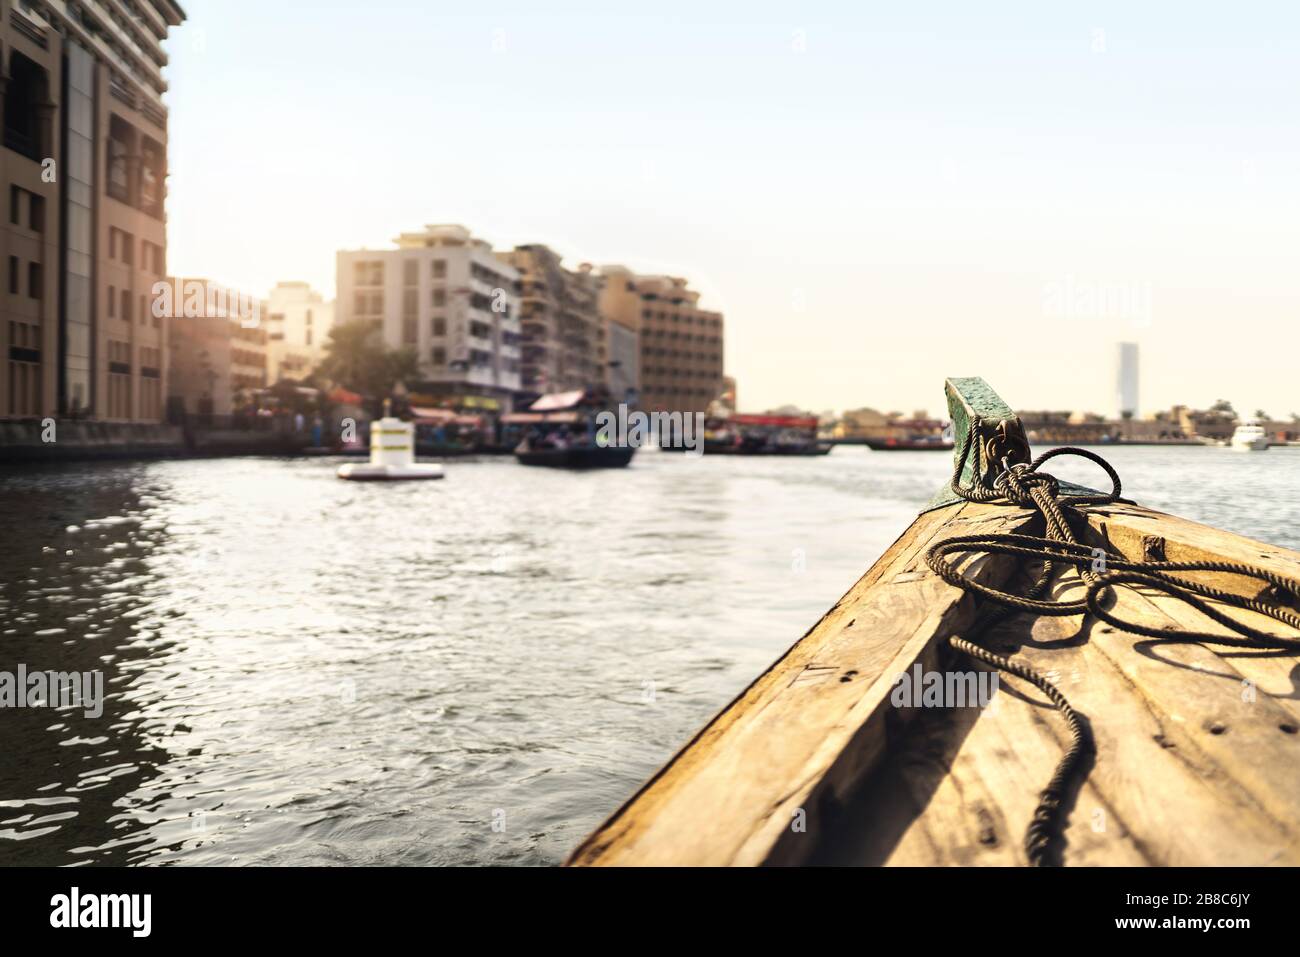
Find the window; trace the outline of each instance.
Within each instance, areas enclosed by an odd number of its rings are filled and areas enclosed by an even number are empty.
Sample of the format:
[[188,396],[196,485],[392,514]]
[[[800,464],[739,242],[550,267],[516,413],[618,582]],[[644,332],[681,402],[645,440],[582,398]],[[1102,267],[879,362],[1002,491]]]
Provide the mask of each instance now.
[[446,355],[444,347],[433,347],[431,355],[432,361],[435,366],[443,366],[446,362]]
[[35,262],[28,263],[28,294],[31,299],[39,299],[43,298],[43,273],[42,264]]
[[433,326],[432,331],[435,336],[445,336],[447,333],[447,321],[445,317],[441,316],[433,316]]
[[134,239],[132,235],[128,233],[122,232],[121,236],[122,250],[122,262],[128,265],[133,265],[134,257],[133,253]]
[[116,302],[116,292],[115,287],[110,285],[108,288],[107,307],[108,318],[115,318]]
[[407,288],[403,290],[403,317],[413,322],[417,316],[418,312],[418,290],[413,288]]
[[130,322],[130,294],[128,290],[123,289],[120,293],[120,319]]
[[32,230],[42,234],[45,230],[45,197],[35,194],[30,194],[29,225]]
[[163,205],[162,186],[164,175],[163,147],[151,139],[144,136],[141,151],[140,178],[140,208],[150,215],[161,218]]
[[18,226],[21,222],[21,213],[20,208],[23,191],[20,187],[11,184],[10,195],[10,223]]
[[403,262],[404,286],[414,286],[418,285],[418,261],[414,259],[408,259]]
[[113,115],[110,120],[107,149],[107,179],[106,190],[109,196],[125,203],[132,202],[127,156],[133,151],[136,138],[135,130],[127,122],[117,115]]
[[305,333],[305,345],[310,346],[313,344],[313,332],[309,327]]
[[312,325],[313,317],[312,311],[309,308],[305,313],[305,325],[309,330]]
[[18,295],[18,272],[19,264],[17,256],[9,256],[9,291],[15,295]]
[[142,293],[139,297],[140,311],[140,321],[142,325],[147,324],[149,316],[149,309],[148,311],[146,296]]
[[445,288],[434,288],[432,301],[434,307],[443,307],[446,303],[446,292]]
[[114,227],[109,227],[109,259],[117,259],[117,236],[118,230]]
[[10,56],[9,78],[4,95],[4,146],[37,162],[43,158],[41,108],[49,99],[48,91],[49,85],[47,72],[35,62],[15,50]]
[[447,274],[447,264],[445,259],[434,259],[432,262],[432,276],[435,278],[445,278]]
[[413,318],[405,318],[403,321],[403,331],[402,340],[404,345],[414,345],[417,341],[417,321]]
[[359,261],[354,264],[354,281],[356,286],[383,286],[383,261]]

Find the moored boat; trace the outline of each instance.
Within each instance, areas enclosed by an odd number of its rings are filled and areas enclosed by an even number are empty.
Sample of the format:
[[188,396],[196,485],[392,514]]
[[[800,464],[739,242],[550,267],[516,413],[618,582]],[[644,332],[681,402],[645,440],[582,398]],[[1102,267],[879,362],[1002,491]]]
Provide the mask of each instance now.
[[1231,448],[1241,451],[1258,451],[1268,449],[1270,444],[1268,436],[1264,428],[1257,423],[1249,422],[1237,426],[1229,442]]
[[[1121,498],[1120,477],[1098,454],[1080,449],[1052,450],[1032,460],[1021,421],[980,379],[951,379],[946,388],[959,442],[952,480],[848,593],[571,854],[573,865],[877,864],[906,865],[1223,865],[1300,863],[1300,706],[1292,688],[1300,644],[1300,554],[1152,510]],[[1047,464],[1063,455],[1083,456],[1102,469],[1111,487],[1102,493],[1053,478]]]
[[818,420],[811,416],[737,414],[730,417],[728,423],[735,438],[730,447],[713,449],[706,446],[706,453],[743,455],[818,456],[829,454],[832,448],[831,443],[819,441],[817,436]]

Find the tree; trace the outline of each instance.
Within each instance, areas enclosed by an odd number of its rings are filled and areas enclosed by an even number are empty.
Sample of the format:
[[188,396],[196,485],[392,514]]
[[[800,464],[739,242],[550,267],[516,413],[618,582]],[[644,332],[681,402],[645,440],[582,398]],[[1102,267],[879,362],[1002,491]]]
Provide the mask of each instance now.
[[1270,417],[1267,412],[1262,409],[1257,409],[1255,413],[1255,418],[1262,422],[1269,421]]
[[419,360],[413,348],[387,350],[377,334],[377,328],[369,321],[359,320],[333,326],[326,347],[326,354],[317,371],[320,376],[346,388],[367,395],[380,397],[389,395],[398,382],[414,380],[419,377]]
[[1236,413],[1230,401],[1223,399],[1218,399],[1211,407],[1210,411],[1215,412],[1223,412],[1235,417]]

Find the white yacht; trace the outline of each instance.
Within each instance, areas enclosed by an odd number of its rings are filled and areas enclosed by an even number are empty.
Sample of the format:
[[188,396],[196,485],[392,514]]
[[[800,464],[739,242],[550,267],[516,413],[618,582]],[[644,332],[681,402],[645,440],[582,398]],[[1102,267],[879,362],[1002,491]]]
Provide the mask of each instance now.
[[1259,423],[1248,422],[1242,424],[1237,427],[1229,443],[1232,448],[1245,451],[1264,450],[1269,447],[1269,439],[1263,427]]

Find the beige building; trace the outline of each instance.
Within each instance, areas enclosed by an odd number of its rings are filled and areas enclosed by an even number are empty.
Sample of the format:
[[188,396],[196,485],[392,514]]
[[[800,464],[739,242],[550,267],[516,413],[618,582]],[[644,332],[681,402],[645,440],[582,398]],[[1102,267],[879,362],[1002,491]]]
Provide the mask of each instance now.
[[723,392],[723,315],[698,308],[699,293],[688,288],[685,278],[636,275],[623,266],[605,266],[601,270],[604,281],[599,307],[608,320],[636,333],[638,338],[640,407],[650,411],[706,412],[711,402]]
[[98,0],[92,3],[67,3],[62,0],[0,2],[0,87],[3,91],[3,146],[0,161],[8,223],[0,235],[6,267],[0,335],[0,416],[88,416],[119,422],[157,422],[162,418],[167,355],[166,325],[150,313],[150,289],[166,272],[165,186],[167,173],[167,110],[160,98],[167,88],[161,72],[168,62],[160,43],[185,18],[181,7],[170,0]]
[[[246,294],[224,289],[202,279],[168,280],[175,291],[169,300],[175,305],[163,319],[169,330],[169,376],[168,414],[175,419],[179,414],[226,417],[252,400],[251,394],[270,385],[268,335],[265,326],[266,304]],[[196,297],[186,294],[186,288],[204,288],[209,292],[202,309],[196,308]]]
[[286,379],[302,381],[325,356],[325,348],[334,319],[334,302],[326,301],[305,282],[282,282],[277,284],[268,297],[265,317],[268,342],[268,374],[271,384]]
[[520,373],[521,390],[530,393],[559,392],[607,385],[605,324],[598,307],[601,279],[586,262],[575,271],[564,268],[559,255],[544,245],[528,244],[496,255],[519,272],[520,318],[522,333]]
[[423,379],[417,390],[452,395],[475,395],[499,399],[507,410],[521,384],[521,332],[518,270],[495,256],[491,246],[461,225],[430,225],[421,232],[401,234],[395,241],[397,249],[340,251],[337,255],[337,322],[341,324],[359,320],[371,323],[390,349],[408,347],[415,350]]

